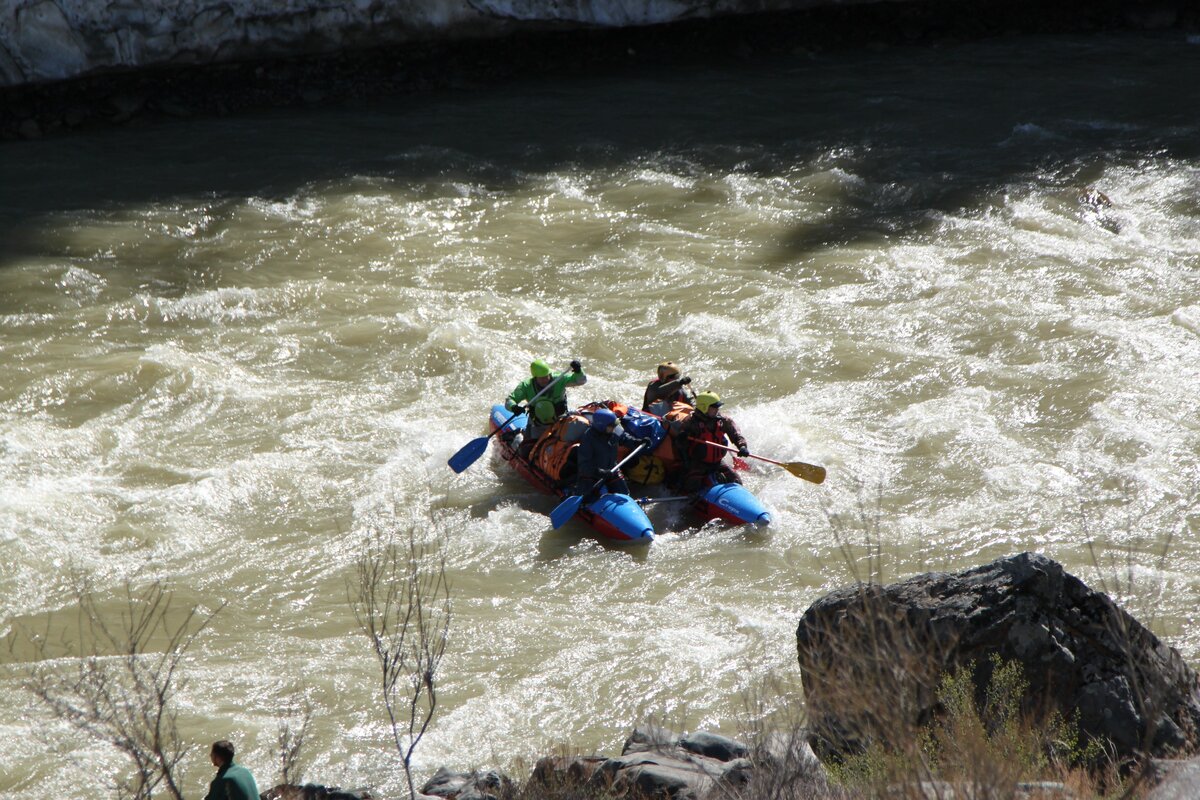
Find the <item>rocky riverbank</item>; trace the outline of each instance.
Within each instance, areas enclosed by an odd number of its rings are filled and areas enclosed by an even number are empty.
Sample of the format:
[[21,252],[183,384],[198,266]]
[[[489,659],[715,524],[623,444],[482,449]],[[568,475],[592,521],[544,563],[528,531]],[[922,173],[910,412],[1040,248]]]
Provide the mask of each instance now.
[[[730,59],[745,60],[776,53],[814,56],[832,48],[967,40],[1016,33],[1059,33],[1127,29],[1200,29],[1200,10],[1181,0],[1065,2],[1048,5],[1027,0],[964,3],[959,0],[912,0],[908,2],[820,5],[805,9],[635,26],[648,20],[614,20],[629,27],[605,27],[593,22],[505,19],[482,37],[468,25],[453,37],[410,36],[387,46],[372,46],[373,38],[362,33],[346,37],[344,46],[316,48],[307,40],[291,49],[280,43],[231,58],[222,55],[218,46],[206,61],[193,55],[131,68],[118,64],[78,76],[80,55],[57,54],[71,63],[57,80],[53,70],[37,80],[0,87],[0,138],[35,138],[71,130],[147,119],[221,115],[269,108],[337,103],[360,103],[434,89],[480,88],[529,74],[589,75],[601,71],[639,72],[661,64],[711,64]],[[63,22],[50,14],[40,48],[52,48]],[[19,75],[15,62],[7,72]]]
[[[421,787],[421,797],[448,800],[524,800],[528,798],[670,798],[677,800],[800,798],[827,800],[879,796],[919,799],[1003,797],[1018,800],[1083,800],[1121,780],[1130,797],[1166,800],[1200,797],[1200,678],[1177,654],[1103,592],[1094,590],[1043,555],[1024,553],[956,574],[930,573],[887,586],[868,584],[847,587],[820,598],[804,613],[797,630],[798,658],[804,682],[807,719],[801,724],[756,724],[750,743],[707,732],[680,734],[651,723],[633,730],[619,755],[551,756],[540,759],[530,775],[520,782],[493,770],[458,773],[441,770]],[[1043,719],[1056,712],[1082,740],[1100,745],[1073,767],[1022,754],[1007,741],[995,748],[976,742],[965,771],[954,768],[950,752],[929,755],[937,719],[956,713],[944,696],[947,675],[969,675],[981,710],[994,703],[1001,664],[1016,664],[1026,679],[1020,688],[1022,712]],[[347,800],[371,796],[363,790],[350,793],[312,786],[278,787],[265,795],[273,800]],[[875,770],[889,758],[879,753],[895,754],[890,770],[868,777],[881,783],[861,785],[863,762]],[[992,721],[981,718],[990,738],[1003,734]],[[1039,775],[1022,775],[1019,767],[1040,764]],[[1032,743],[1035,727],[1019,731]]]

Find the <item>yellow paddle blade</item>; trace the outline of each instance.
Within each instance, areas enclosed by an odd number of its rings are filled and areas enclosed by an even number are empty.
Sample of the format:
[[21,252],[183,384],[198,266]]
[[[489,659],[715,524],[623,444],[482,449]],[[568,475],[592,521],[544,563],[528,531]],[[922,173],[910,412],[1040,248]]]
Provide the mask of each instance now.
[[787,462],[781,464],[787,471],[797,477],[815,484],[820,484],[826,479],[826,469],[823,467],[802,462]]

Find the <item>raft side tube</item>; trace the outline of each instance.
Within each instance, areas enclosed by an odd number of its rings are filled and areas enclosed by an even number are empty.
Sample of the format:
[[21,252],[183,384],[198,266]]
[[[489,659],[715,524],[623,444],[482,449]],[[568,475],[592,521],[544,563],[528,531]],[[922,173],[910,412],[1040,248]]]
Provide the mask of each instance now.
[[[577,515],[580,520],[607,538],[632,544],[650,543],[654,538],[653,525],[642,507],[628,495],[605,492],[596,500],[582,508]],[[504,456],[518,473],[540,491],[563,497],[567,494],[556,486],[546,483],[542,475],[529,467],[526,462],[516,457],[510,442],[498,441]],[[512,415],[503,405],[495,404],[491,409],[488,426],[494,432]],[[505,430],[523,431],[526,426],[527,416],[522,413]],[[497,434],[497,440],[505,434]]]
[[605,493],[599,498],[586,506],[586,511],[596,516],[591,523],[594,527],[601,524],[605,527],[600,531],[611,537],[636,543],[648,543],[653,541],[654,535],[653,525],[641,505],[627,494]]
[[[513,413],[500,404],[492,405],[489,423],[489,432],[497,430],[500,426],[504,424]],[[527,420],[527,414],[520,414],[506,427],[505,432],[511,431],[516,432],[521,431],[525,428]]]
[[771,518],[769,511],[756,496],[742,485],[735,483],[722,483],[713,485],[700,492],[699,500],[704,509],[713,516],[739,524],[751,524],[762,527],[770,524]]

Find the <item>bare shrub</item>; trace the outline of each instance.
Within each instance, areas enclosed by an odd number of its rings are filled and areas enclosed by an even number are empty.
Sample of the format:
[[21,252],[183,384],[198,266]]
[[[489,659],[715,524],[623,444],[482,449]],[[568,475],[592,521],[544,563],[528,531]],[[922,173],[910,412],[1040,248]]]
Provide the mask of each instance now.
[[926,797],[932,787],[945,786],[942,792],[976,798],[1013,798],[1020,783],[1053,782],[1081,798],[1134,797],[1136,788],[1123,781],[1104,760],[1104,753],[1098,742],[1083,743],[1076,721],[1065,719],[1058,713],[1039,715],[1023,709],[1028,686],[1019,662],[1002,663],[995,657],[991,681],[980,692],[973,665],[943,676],[937,695],[944,713],[918,731],[915,737],[897,749],[874,744],[864,752],[846,757],[830,768],[837,783],[870,797]]
[[313,716],[313,708],[310,702],[306,701],[301,707],[295,709],[287,716],[280,719],[278,725],[276,754],[279,760],[281,783],[286,786],[300,784],[303,779],[303,768],[301,757]]
[[798,641],[798,656],[803,678],[809,740],[820,758],[828,760],[840,752],[895,751],[916,737],[919,726],[927,721],[920,711],[929,707],[939,685],[941,656],[955,643],[931,632],[921,619],[908,619],[883,596],[884,559],[883,548],[883,500],[880,486],[869,492],[863,483],[855,484],[855,503],[847,513],[825,508],[826,519],[857,596],[854,606],[855,625],[810,626],[804,633],[809,639]]
[[[918,746],[922,726],[929,721],[924,709],[934,707],[945,653],[952,644],[930,636],[919,620],[906,619],[897,607],[887,603],[878,584],[858,584],[855,613],[860,620],[837,630],[814,626],[807,628],[807,646],[799,649],[810,728],[809,741],[826,764],[844,763],[844,754],[858,754],[852,764],[837,773],[845,779],[864,771],[874,779],[931,781],[932,767]],[[852,785],[863,781],[849,780]]]
[[[1149,570],[1165,573],[1177,532],[1186,535],[1199,502],[1195,493],[1175,499],[1178,505],[1163,500],[1148,507],[1139,502],[1135,488],[1120,482],[1113,491],[1093,498],[1081,499],[1079,505],[1079,524],[1087,542],[1087,550],[1099,589],[1121,604],[1139,610],[1138,619],[1148,631],[1158,626],[1157,613],[1166,587],[1162,581],[1152,582],[1139,577]],[[1157,720],[1164,708],[1162,693],[1144,682],[1144,672],[1135,655],[1133,643],[1139,640],[1123,615],[1111,615],[1105,619],[1110,641],[1120,650],[1130,682],[1130,693],[1141,719]],[[1139,749],[1143,755],[1132,764],[1119,765],[1123,775],[1109,776],[1108,783],[1122,788],[1121,798],[1133,797],[1144,792],[1153,781],[1155,767],[1148,755],[1154,751],[1155,726],[1147,724]],[[1107,546],[1101,553],[1099,544],[1102,539],[1119,540],[1119,544]],[[1185,731],[1194,744],[1200,736],[1200,731]]]
[[807,719],[800,687],[776,675],[766,677],[760,687],[743,693],[742,718],[738,724],[750,750],[750,758],[754,766],[749,785],[735,788],[721,786],[721,795],[738,800],[841,800],[849,795],[841,787],[831,786],[826,778],[826,773],[808,743]]
[[26,686],[52,715],[94,739],[111,744],[132,762],[132,775],[117,779],[114,789],[118,797],[146,800],[160,790],[176,800],[183,800],[177,773],[181,763],[193,747],[180,738],[175,700],[187,683],[181,668],[190,646],[223,607],[205,613],[198,606],[176,609],[173,594],[158,580],[139,590],[127,581],[118,609],[104,608],[86,577],[73,575],[76,618],[71,638],[64,629],[54,639],[52,618],[48,616],[44,630],[38,633],[22,628],[13,632],[9,647],[30,646],[33,655]]
[[[822,510],[844,565],[847,569],[853,582],[860,584],[882,583],[884,579],[883,542],[882,521],[884,517],[882,486],[876,486],[870,493],[862,482],[856,479],[852,481],[855,499],[853,507],[848,512],[840,512],[827,505]],[[857,554],[860,547],[864,555]]]
[[446,649],[451,614],[450,594],[441,539],[430,545],[418,541],[416,528],[409,528],[404,545],[398,544],[391,533],[372,532],[357,563],[356,581],[350,588],[350,605],[361,629],[370,641],[381,670],[380,696],[387,713],[396,750],[400,756],[411,798],[417,795],[412,772],[412,755],[426,732],[436,711],[438,670]]

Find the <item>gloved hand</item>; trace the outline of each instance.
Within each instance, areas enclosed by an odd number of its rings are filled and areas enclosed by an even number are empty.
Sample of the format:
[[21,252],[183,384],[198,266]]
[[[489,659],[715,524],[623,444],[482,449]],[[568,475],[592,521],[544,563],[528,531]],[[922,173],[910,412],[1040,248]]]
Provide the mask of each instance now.
[[516,405],[511,409],[511,413],[515,415],[520,415],[525,413],[526,409],[520,405]]
[[575,373],[578,373],[582,371],[582,366],[579,360],[572,360],[570,363],[571,370]]
[[749,449],[744,445],[738,448],[738,455],[744,458],[749,456]]
[[599,476],[602,478],[610,478],[613,474],[613,470],[603,468],[599,470]]
[[693,380],[688,376],[684,376],[680,381],[680,385],[689,385]]

